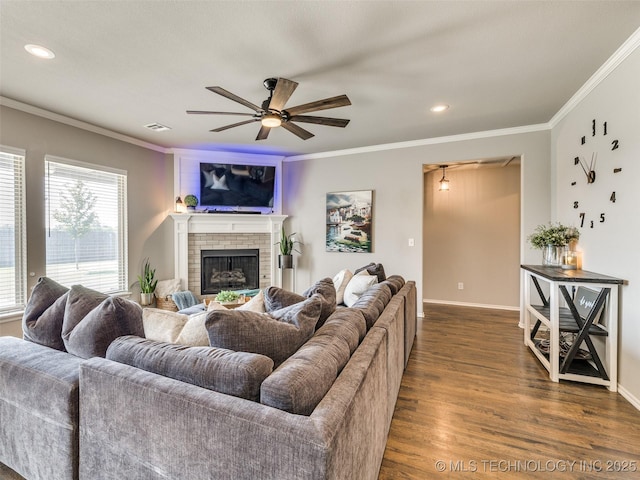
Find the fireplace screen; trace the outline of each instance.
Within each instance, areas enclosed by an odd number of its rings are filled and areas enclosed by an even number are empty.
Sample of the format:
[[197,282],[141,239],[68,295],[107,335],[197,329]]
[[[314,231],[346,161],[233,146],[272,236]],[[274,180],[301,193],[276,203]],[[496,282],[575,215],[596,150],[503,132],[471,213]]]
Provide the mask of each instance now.
[[259,249],[241,249],[237,250],[201,250],[201,294],[215,294],[223,290],[255,289],[259,287]]

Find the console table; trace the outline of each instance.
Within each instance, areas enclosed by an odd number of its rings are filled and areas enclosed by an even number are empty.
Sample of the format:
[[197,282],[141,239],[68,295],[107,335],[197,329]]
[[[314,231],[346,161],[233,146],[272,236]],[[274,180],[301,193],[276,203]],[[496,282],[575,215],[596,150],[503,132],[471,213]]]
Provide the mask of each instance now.
[[[524,328],[524,342],[548,371],[551,381],[568,380],[603,385],[613,392],[617,391],[617,346],[619,285],[623,283],[621,279],[582,270],[564,270],[559,267],[550,267],[538,265],[520,265],[524,275],[524,301],[523,306]],[[560,348],[561,333],[572,333],[575,337],[565,350]],[[548,341],[542,338],[541,326],[548,330]],[[584,292],[581,303],[576,297],[576,292]],[[538,299],[532,300],[532,285],[537,293]],[[588,300],[584,301],[585,295],[591,295]]]

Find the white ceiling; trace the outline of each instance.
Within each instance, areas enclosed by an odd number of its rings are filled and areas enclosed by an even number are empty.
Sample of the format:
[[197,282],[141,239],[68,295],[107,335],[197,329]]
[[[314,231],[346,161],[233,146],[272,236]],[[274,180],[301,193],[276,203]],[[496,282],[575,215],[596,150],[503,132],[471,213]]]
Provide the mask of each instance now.
[[[640,25],[640,1],[467,1],[233,1],[0,1],[0,95],[164,147],[256,149],[302,154],[546,123]],[[207,91],[204,86],[220,86],[258,105],[268,96],[261,82],[271,76],[288,78],[300,82],[287,107],[346,93],[354,105],[316,113],[320,115],[352,119],[346,129],[305,124],[316,136],[306,142],[282,129],[275,129],[266,141],[256,142],[257,122],[214,134],[208,130],[248,118],[242,117],[186,115],[185,109],[250,112],[241,105]],[[46,61],[30,56],[23,48],[26,43],[42,44],[55,51],[56,59]],[[428,109],[439,101],[452,105],[447,112],[436,115]],[[154,132],[143,127],[153,121],[173,128],[168,132]]]

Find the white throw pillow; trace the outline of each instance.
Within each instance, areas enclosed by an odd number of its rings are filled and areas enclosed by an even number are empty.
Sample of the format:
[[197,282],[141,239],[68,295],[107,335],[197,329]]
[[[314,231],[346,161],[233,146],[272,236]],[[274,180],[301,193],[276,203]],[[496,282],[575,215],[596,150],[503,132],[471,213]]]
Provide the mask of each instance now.
[[[210,345],[207,331],[205,325],[206,318],[208,312],[206,312],[190,315],[180,334],[174,343],[191,346],[208,346]],[[222,306],[219,306],[223,309],[226,309]]]
[[176,340],[180,334],[188,320],[188,316],[174,312],[153,308],[144,308],[142,314],[144,333],[147,339],[163,342],[176,343]]
[[262,289],[260,292],[243,305],[237,308],[239,310],[246,310],[259,313],[266,313],[264,298],[264,294]]
[[344,294],[346,287],[353,276],[353,274],[349,269],[344,269],[337,273],[333,278],[333,282],[336,292],[336,304],[344,304]]
[[353,276],[347,285],[344,292],[344,303],[347,307],[351,307],[369,287],[377,283],[377,277],[369,274],[365,271],[363,271]]

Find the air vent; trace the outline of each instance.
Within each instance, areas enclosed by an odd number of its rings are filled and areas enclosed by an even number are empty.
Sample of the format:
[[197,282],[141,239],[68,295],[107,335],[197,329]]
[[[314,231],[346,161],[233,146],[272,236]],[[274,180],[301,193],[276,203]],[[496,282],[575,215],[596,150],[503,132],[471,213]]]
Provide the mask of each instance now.
[[171,128],[161,124],[157,123],[152,123],[145,125],[145,128],[158,132],[171,130]]

